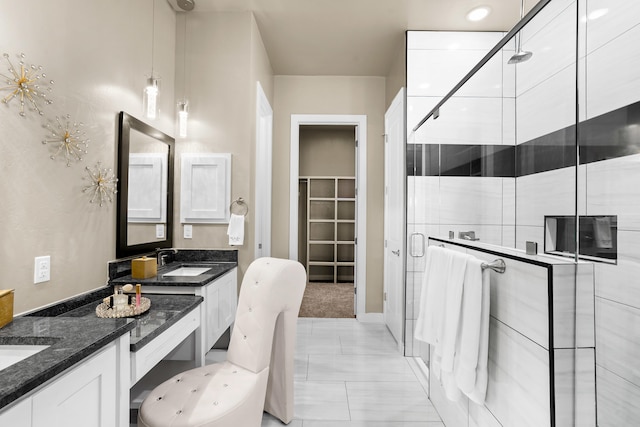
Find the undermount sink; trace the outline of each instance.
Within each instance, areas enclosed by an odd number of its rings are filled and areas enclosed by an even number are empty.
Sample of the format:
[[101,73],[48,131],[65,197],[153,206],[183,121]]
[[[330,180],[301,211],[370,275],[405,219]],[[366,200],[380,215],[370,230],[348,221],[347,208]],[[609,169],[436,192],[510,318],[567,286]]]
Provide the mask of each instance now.
[[14,344],[6,345],[0,344],[0,371],[33,355],[49,347],[49,345],[12,345]]
[[206,271],[210,271],[211,267],[181,267],[169,272],[162,275],[165,276],[197,276],[206,272]]

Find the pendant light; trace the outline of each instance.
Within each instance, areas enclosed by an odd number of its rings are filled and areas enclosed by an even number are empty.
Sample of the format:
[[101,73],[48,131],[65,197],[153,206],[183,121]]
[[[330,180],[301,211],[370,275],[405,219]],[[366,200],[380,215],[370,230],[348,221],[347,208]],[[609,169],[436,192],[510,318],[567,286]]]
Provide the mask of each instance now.
[[154,63],[155,29],[155,0],[152,0],[152,30],[151,63],[151,75],[147,78],[146,85],[143,94],[143,112],[144,116],[150,119],[154,119],[157,117],[158,107],[159,83],[159,78],[155,77],[153,70]]
[[183,92],[183,99],[177,102],[178,126],[178,131],[179,137],[184,138],[187,136],[188,119],[188,101],[186,97],[187,88],[186,90],[187,75],[186,58],[187,36],[187,16],[185,15],[183,43],[183,86],[182,90]]

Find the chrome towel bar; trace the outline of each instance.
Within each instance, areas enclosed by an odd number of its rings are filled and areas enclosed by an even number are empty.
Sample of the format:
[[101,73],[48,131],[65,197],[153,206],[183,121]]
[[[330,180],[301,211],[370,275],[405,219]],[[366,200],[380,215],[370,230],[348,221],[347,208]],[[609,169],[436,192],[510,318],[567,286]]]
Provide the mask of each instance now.
[[[490,269],[497,272],[503,274],[506,270],[506,264],[504,260],[500,258],[497,259],[489,263],[482,263],[481,266],[482,270],[489,269]],[[436,246],[444,248],[446,246],[443,244],[439,244]]]

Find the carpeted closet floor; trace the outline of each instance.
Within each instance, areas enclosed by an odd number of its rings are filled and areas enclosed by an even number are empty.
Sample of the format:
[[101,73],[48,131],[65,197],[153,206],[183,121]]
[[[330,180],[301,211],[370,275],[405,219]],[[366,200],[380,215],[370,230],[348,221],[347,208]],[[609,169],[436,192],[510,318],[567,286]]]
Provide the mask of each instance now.
[[331,283],[311,282],[307,284],[300,309],[299,317],[332,318],[354,318],[354,292],[353,283]]

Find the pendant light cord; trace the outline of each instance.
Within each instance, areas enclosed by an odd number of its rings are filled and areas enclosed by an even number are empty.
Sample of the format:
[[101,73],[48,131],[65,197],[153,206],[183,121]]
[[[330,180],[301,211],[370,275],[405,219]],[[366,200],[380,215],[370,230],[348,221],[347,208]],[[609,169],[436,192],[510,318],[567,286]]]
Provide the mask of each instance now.
[[154,76],[153,70],[154,66],[154,57],[155,35],[155,0],[152,0],[152,39],[151,60],[151,78],[155,77]]

